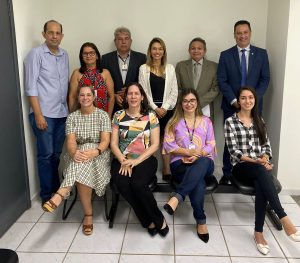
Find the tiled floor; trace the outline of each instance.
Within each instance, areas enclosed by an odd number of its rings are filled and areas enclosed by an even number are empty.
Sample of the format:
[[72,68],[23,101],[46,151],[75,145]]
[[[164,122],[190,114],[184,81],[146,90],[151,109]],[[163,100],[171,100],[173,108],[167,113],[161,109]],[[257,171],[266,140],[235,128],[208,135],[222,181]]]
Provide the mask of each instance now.
[[[24,213],[22,217],[16,222],[0,240],[0,247],[13,249],[17,251],[21,263],[31,263],[40,262],[44,263],[61,262],[75,263],[84,262],[92,263],[97,262],[115,262],[130,263],[139,262],[159,263],[163,262],[192,263],[300,263],[300,243],[291,242],[283,232],[275,229],[267,219],[264,232],[271,251],[268,256],[264,256],[257,251],[252,238],[253,234],[254,212],[253,198],[236,194],[215,194],[206,196],[205,204],[210,241],[206,244],[199,240],[196,234],[195,225],[189,201],[183,203],[178,209],[174,217],[165,214],[166,218],[171,230],[168,236],[164,239],[159,236],[151,238],[143,228],[139,225],[133,212],[125,201],[120,201],[114,228],[110,230],[104,216],[104,202],[98,198],[94,202],[94,233],[89,237],[82,234],[81,225],[83,217],[80,203],[78,200],[66,221],[61,220],[62,207],[53,214],[43,212],[38,201],[32,202],[32,208]],[[300,208],[291,197],[281,195],[281,200],[285,209],[295,224],[300,228]],[[156,193],[155,196],[161,208],[168,198],[168,194]]]

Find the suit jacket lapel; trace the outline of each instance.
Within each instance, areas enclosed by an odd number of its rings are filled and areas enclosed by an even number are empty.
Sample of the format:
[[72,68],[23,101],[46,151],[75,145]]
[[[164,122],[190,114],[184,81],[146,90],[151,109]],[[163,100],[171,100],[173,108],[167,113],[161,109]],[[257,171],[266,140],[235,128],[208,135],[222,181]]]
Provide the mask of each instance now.
[[188,62],[187,60],[186,67],[186,69],[189,80],[189,81],[192,85],[193,88],[193,82],[194,84],[193,77],[193,64],[191,58]]
[[197,85],[197,90],[200,86],[201,88],[201,86],[205,79],[205,76],[207,76],[207,72],[208,68],[207,70],[207,65],[205,61],[205,59],[203,59],[203,61],[201,73],[199,81]]
[[240,60],[239,57],[238,50],[237,46],[234,46],[232,49],[232,53],[236,66],[238,69],[241,74]]
[[132,79],[130,78],[133,70],[133,66],[131,65],[133,65],[137,62],[135,61],[136,59],[135,55],[133,51],[131,51],[130,56],[129,64],[128,67],[128,71],[127,71],[125,83],[127,83],[127,79]]
[[114,57],[113,55],[113,60],[114,70],[116,73],[118,77],[118,78],[123,85],[123,83],[122,78],[119,66],[118,58],[118,54],[116,50]]

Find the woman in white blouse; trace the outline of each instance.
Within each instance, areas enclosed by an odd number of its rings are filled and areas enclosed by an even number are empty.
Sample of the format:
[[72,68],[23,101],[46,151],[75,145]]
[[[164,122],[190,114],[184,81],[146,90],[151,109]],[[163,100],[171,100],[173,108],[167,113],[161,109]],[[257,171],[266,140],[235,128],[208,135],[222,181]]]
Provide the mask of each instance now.
[[[141,66],[139,72],[139,82],[144,89],[148,99],[150,107],[155,111],[159,119],[160,125],[161,138],[163,137],[166,124],[172,115],[172,110],[176,105],[178,93],[178,88],[174,66],[170,64],[167,64],[167,55],[166,46],[163,40],[157,37],[155,37],[150,41],[147,53],[147,62]],[[163,168],[162,172],[164,180],[168,180],[170,176],[169,157],[168,155],[163,155]]]

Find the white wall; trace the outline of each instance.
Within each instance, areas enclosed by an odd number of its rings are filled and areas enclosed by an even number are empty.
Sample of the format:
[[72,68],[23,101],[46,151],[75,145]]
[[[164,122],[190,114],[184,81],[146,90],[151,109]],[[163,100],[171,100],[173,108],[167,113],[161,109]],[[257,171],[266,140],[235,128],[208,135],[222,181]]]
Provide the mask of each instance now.
[[286,62],[287,37],[289,14],[289,1],[273,0],[269,1],[267,25],[267,48],[269,56],[271,76],[270,86],[264,97],[264,116],[266,120],[269,134],[272,145],[273,155],[273,161],[275,165],[273,172],[277,174],[279,151],[279,145],[281,128],[282,108],[282,100],[284,89],[284,80],[286,68]]
[[[63,0],[42,0],[29,0],[25,1],[19,0],[13,0],[20,72],[20,79],[23,80],[23,69],[22,62],[28,51],[42,41],[40,34],[44,22],[52,18],[60,21],[63,25],[65,35],[61,46],[69,51],[71,71],[79,66],[78,54],[80,46],[87,41],[95,42],[102,54],[114,49],[113,40],[113,32],[116,27],[123,25],[131,29],[134,49],[145,53],[151,39],[156,36],[162,37],[165,41],[167,46],[169,62],[175,65],[179,61],[188,57],[187,49],[189,41],[198,35],[207,41],[207,58],[214,61],[218,62],[220,52],[235,44],[233,36],[233,25],[237,20],[246,19],[251,22],[253,34],[252,43],[261,47],[266,47],[268,0],[191,0],[187,1],[159,0],[146,1],[136,0],[125,0],[121,1],[115,0],[108,1],[98,0]],[[31,196],[37,193],[36,182],[34,140],[27,120],[28,104],[23,100],[26,141],[30,178]],[[216,162],[219,169],[221,165],[223,142],[223,131],[222,126],[223,120],[219,97],[215,120],[216,130],[216,137],[219,151],[219,157]]]
[[299,152],[300,146],[299,134],[300,122],[300,101],[299,103],[300,95],[299,83],[300,65],[299,63],[300,59],[299,47],[300,37],[299,33],[300,17],[300,0],[290,0],[288,28],[287,47],[285,66],[285,74],[283,90],[284,90],[283,96],[282,107],[282,114],[279,158],[278,169],[278,176],[284,188],[295,194],[300,194],[299,166],[300,160],[300,156]]
[[36,170],[36,163],[35,142],[28,119],[29,105],[26,97],[24,94],[24,78],[23,61],[26,55],[32,47],[36,46],[43,42],[41,33],[43,24],[50,19],[52,6],[50,1],[45,0],[41,1],[33,0],[13,0],[14,18],[16,35],[18,58],[22,102],[25,136],[26,151],[27,155],[30,192],[31,199],[39,192],[39,183]]

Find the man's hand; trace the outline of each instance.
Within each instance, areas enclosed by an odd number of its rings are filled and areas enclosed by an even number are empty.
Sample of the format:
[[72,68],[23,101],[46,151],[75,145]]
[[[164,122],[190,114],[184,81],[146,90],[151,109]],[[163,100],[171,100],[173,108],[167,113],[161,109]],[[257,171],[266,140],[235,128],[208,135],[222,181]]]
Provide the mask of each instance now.
[[236,101],[232,104],[235,108],[240,109],[240,105],[236,102],[238,101]]
[[157,107],[155,110],[155,111],[159,118],[162,118],[166,115],[167,111],[163,108],[161,108]]
[[118,90],[116,94],[115,95],[115,100],[120,107],[122,108],[122,104],[124,99],[124,95],[126,87],[123,87],[119,92]]
[[43,115],[38,115],[37,117],[35,114],[35,120],[37,128],[41,130],[46,130],[48,127],[47,122]]
[[124,96],[122,96],[117,93],[116,95],[115,93],[115,100],[118,106],[120,106],[122,109],[123,97]]

